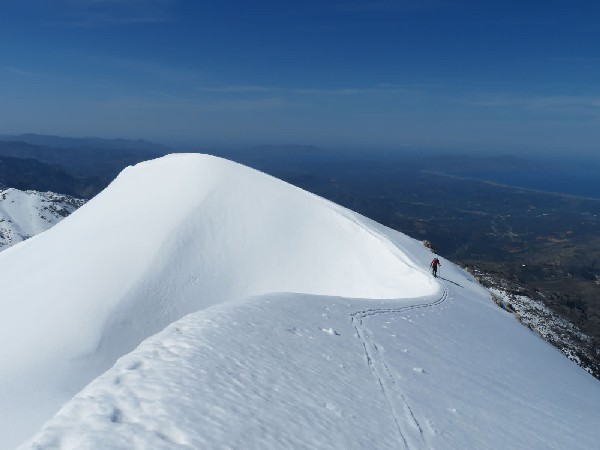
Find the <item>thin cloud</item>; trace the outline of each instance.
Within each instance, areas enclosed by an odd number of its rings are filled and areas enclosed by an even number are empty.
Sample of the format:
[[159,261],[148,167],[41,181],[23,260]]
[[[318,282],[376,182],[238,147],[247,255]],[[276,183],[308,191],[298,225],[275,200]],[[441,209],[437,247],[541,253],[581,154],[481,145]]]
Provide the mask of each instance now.
[[539,96],[523,97],[504,95],[500,95],[478,100],[472,102],[472,105],[492,107],[518,107],[526,109],[536,110],[557,111],[574,109],[596,109],[600,108],[600,96],[571,96],[567,95],[551,96]]
[[180,0],[63,0],[62,4],[64,20],[50,23],[46,25],[87,27],[109,25],[123,25],[140,24],[163,23],[173,20],[173,9]]
[[354,13],[358,12],[369,13],[404,13],[417,10],[434,9],[445,5],[442,1],[430,0],[375,0],[371,1],[357,0],[337,4],[336,9],[341,12],[345,12]]
[[14,67],[8,67],[8,71],[12,73],[17,75],[30,77],[38,75],[36,73],[26,70]]
[[92,64],[134,73],[138,75],[170,83],[195,84],[204,78],[205,74],[201,71],[168,65],[149,60],[127,58],[108,56],[96,56],[84,55],[84,60]]
[[358,88],[350,88],[328,89],[314,89],[312,88],[304,89],[292,89],[290,92],[301,95],[321,95],[344,96],[349,96],[365,94],[374,91],[372,89]]
[[282,91],[282,88],[262,86],[252,86],[254,85],[242,86],[233,85],[231,86],[207,87],[198,87],[197,90],[201,92],[216,93],[250,93],[273,92]]
[[409,92],[413,93],[418,89],[414,86],[405,86],[389,84],[379,84],[374,86],[366,87],[323,88],[286,87],[251,85],[231,85],[210,87],[204,86],[196,88],[198,91],[207,93],[224,94],[278,93],[292,95],[316,95],[339,96],[352,96],[369,94],[388,93],[405,93]]
[[182,97],[163,92],[155,91],[150,91],[149,94],[165,99],[172,101],[184,103],[182,102],[190,101],[186,98]]
[[523,96],[497,95],[466,102],[470,105],[492,111],[496,110],[503,111],[519,112],[541,123],[550,120],[554,123],[575,122],[586,124],[600,122],[600,96],[594,95],[567,95]]
[[201,105],[200,109],[207,111],[236,112],[234,111],[265,111],[281,109],[287,105],[285,99],[278,97],[267,97],[269,98],[255,99],[244,99],[222,100]]
[[291,92],[298,94],[315,95],[346,96],[368,95],[379,94],[401,94],[414,93],[418,91],[418,89],[414,87],[389,84],[378,84],[378,85],[367,87],[328,88],[307,88],[292,89]]
[[230,113],[239,112],[255,112],[276,110],[287,106],[287,101],[279,97],[271,97],[256,99],[221,99],[206,101],[195,99],[183,98],[159,92],[152,91],[146,96],[126,96],[116,97],[98,102],[98,106],[105,108],[119,110],[143,110],[176,111],[188,113],[209,112],[226,112]]

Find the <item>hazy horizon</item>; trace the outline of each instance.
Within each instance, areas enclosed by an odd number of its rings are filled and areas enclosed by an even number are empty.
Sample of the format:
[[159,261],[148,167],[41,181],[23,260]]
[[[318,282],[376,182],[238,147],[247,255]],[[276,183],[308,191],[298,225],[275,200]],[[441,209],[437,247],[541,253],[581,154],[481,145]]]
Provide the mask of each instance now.
[[579,151],[519,146],[484,145],[451,143],[441,144],[405,144],[393,146],[386,146],[374,144],[366,144],[332,145],[315,142],[272,141],[264,140],[232,142],[225,140],[211,140],[153,139],[146,136],[122,135],[73,135],[53,133],[41,133],[33,131],[18,133],[3,132],[0,128],[0,141],[10,137],[18,141],[28,136],[36,136],[42,138],[51,138],[82,140],[135,141],[144,141],[149,144],[161,146],[173,152],[201,152],[214,153],[241,152],[270,147],[287,151],[310,149],[342,158],[346,156],[362,156],[405,158],[448,156],[480,157],[485,158],[516,157],[532,161],[571,162],[578,165],[592,164],[594,167],[600,163],[600,154],[593,150]]
[[[374,145],[352,146],[319,145],[312,143],[283,143],[275,141],[240,142],[236,143],[217,141],[213,142],[191,141],[154,140],[141,136],[82,136],[32,133],[12,134],[0,131],[0,143],[10,141],[39,145],[43,148],[85,148],[89,150],[106,148],[136,150],[148,152],[149,158],[168,153],[206,153],[231,159],[244,161],[273,159],[279,163],[292,164],[303,161],[317,164],[321,161],[330,164],[349,162],[399,163],[413,161],[417,166],[428,159],[436,159],[450,162],[452,167],[464,165],[464,170],[474,175],[473,164],[477,165],[480,159],[488,180],[492,170],[497,176],[506,176],[507,184],[516,185],[513,171],[535,173],[535,177],[547,177],[546,185],[551,187],[552,180],[564,175],[563,185],[573,179],[579,185],[589,183],[589,192],[593,191],[596,198],[596,187],[600,187],[595,181],[596,173],[600,168],[600,154],[593,152],[563,152],[532,148],[527,149],[498,146],[485,147],[474,145],[404,145],[393,147],[386,147]],[[460,158],[464,158],[464,163],[459,163]],[[489,161],[498,164],[490,166]],[[574,193],[567,189],[566,193]]]

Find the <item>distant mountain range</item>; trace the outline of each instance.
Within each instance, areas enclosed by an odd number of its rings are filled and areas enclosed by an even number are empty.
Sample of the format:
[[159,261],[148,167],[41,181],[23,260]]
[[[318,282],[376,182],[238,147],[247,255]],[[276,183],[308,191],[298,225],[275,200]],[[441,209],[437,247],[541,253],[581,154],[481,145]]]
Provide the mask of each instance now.
[[14,136],[8,135],[0,136],[0,185],[23,189],[48,190],[86,198],[90,198],[106,187],[123,168],[145,160],[152,159],[170,153],[167,148],[141,140],[107,140],[96,138],[75,139],[31,134]]
[[[60,166],[41,162],[32,158],[20,158],[8,156],[0,156],[0,189],[5,189],[10,187],[25,190],[50,191],[83,198],[90,198],[106,186],[108,181],[97,176],[75,176]],[[28,144],[16,144],[13,149],[19,146]]]
[[0,141],[9,142],[21,142],[38,146],[66,149],[72,149],[91,148],[113,150],[138,150],[142,149],[159,153],[167,151],[167,147],[140,139],[135,140],[121,139],[106,139],[93,137],[83,138],[75,138],[27,133],[29,134],[9,135],[0,135]]

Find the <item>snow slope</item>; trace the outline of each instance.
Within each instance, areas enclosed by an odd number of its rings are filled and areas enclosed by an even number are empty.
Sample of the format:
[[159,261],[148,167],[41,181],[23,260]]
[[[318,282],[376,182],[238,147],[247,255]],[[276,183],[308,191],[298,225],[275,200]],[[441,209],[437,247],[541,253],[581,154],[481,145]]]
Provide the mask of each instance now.
[[354,297],[385,298],[431,295],[440,290],[436,283],[403,252],[363,225],[358,215],[264,174],[228,161],[204,155],[175,155],[129,167],[103,192],[52,229],[0,254],[0,283],[2,287],[0,331],[0,422],[13,424],[2,436],[2,446],[13,445],[29,436],[69,398],[112,365],[118,357],[134,349],[140,342],[187,314],[226,301],[273,292],[287,292]]
[[84,200],[50,192],[41,192],[30,190],[26,191],[10,188],[0,192],[0,251],[25,240],[50,228],[83,204]]
[[[2,299],[0,367],[0,424],[12,424],[0,433],[0,448],[11,448],[31,436],[23,448],[525,448],[594,448],[600,438],[600,386],[597,381],[491,302],[488,293],[467,274],[444,259],[437,281],[426,272],[432,255],[420,243],[343,208],[250,169],[210,156],[175,155],[128,168],[109,188],[50,231],[0,254],[0,284],[8,289]],[[44,281],[33,286],[22,282],[27,277]],[[48,256],[61,249],[61,260]]]
[[144,343],[78,394],[23,448],[97,449],[117,448],[162,449],[235,448],[452,449],[595,449],[600,438],[598,403],[600,391],[597,381],[515,320],[479,296],[449,283],[448,292],[428,297],[429,305],[413,306],[401,301],[379,302],[290,294],[276,294],[219,305],[183,318]]

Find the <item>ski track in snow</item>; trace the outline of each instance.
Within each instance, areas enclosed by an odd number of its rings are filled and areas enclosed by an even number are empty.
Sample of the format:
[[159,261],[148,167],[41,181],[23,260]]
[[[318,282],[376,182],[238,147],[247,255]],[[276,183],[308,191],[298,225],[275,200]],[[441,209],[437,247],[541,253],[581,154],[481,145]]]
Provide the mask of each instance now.
[[[425,432],[408,402],[399,384],[390,369],[376,343],[365,326],[365,320],[375,315],[400,313],[412,310],[438,306],[448,299],[448,290],[445,285],[441,297],[431,302],[392,308],[364,309],[351,314],[351,321],[364,348],[367,363],[378,383],[388,405],[398,431],[400,444],[406,449],[419,448],[431,448],[428,444],[425,436]],[[408,422],[409,428],[405,427]]]
[[[376,308],[364,309],[351,314],[351,321],[364,348],[367,362],[378,383],[392,414],[399,436],[399,441],[406,449],[419,448],[430,448],[426,440],[423,428],[420,424],[395,378],[390,371],[389,367],[375,342],[364,325],[365,319],[380,314],[392,314],[430,307],[434,307],[444,302],[448,297],[448,288],[444,285],[442,295],[434,301],[420,304],[415,304],[391,308]],[[388,245],[393,253],[397,253],[399,249],[382,234],[372,229],[356,218],[349,218],[355,223],[377,239]],[[406,428],[404,424],[408,422],[410,429]],[[404,411],[403,417],[399,411]]]

